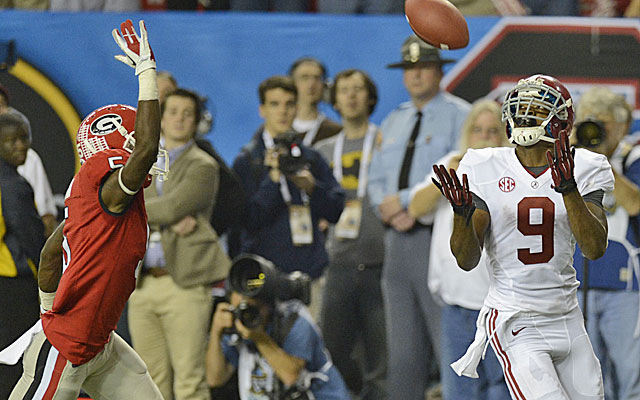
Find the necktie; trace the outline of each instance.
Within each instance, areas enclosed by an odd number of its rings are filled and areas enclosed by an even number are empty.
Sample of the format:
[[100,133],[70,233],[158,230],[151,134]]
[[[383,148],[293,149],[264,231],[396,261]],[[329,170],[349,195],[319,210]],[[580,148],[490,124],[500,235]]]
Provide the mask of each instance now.
[[398,189],[401,190],[407,188],[408,186],[409,175],[411,168],[415,147],[415,141],[419,133],[420,129],[421,120],[422,114],[419,110],[416,115],[417,115],[417,119],[414,126],[411,136],[407,144],[401,168],[398,183]]

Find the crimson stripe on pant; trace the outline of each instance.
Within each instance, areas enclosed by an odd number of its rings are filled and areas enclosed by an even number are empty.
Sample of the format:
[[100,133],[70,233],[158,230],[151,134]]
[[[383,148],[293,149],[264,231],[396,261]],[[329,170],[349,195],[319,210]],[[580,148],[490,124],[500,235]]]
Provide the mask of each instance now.
[[493,347],[502,363],[506,382],[510,388],[510,390],[517,399],[526,400],[513,374],[511,367],[511,363],[506,353],[502,347],[496,334],[495,335],[496,322],[498,315],[498,311],[494,309],[491,313],[489,324],[490,325],[489,334],[492,339]]
[[42,398],[42,400],[52,400],[57,388],[63,371],[66,364],[66,359],[62,355],[58,354],[55,361],[54,368],[51,374],[51,378],[47,389]]

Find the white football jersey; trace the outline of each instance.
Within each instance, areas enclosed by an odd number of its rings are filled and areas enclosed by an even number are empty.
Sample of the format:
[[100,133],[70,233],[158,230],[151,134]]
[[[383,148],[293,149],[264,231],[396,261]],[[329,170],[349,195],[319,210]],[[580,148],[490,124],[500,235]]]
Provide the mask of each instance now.
[[[487,254],[491,281],[489,292],[485,300],[485,306],[501,310],[547,313],[561,313],[570,311],[578,305],[576,291],[579,285],[573,265],[573,256],[576,242],[570,228],[567,212],[561,194],[550,188],[553,182],[549,168],[536,178],[525,169],[516,156],[515,148],[486,148],[478,150],[468,150],[461,162],[457,172],[459,177],[466,173],[471,191],[487,203],[491,219],[490,226],[485,237],[484,250]],[[601,189],[606,192],[613,190],[614,176],[606,157],[583,149],[577,149],[575,155],[575,177],[580,194],[585,195]]]

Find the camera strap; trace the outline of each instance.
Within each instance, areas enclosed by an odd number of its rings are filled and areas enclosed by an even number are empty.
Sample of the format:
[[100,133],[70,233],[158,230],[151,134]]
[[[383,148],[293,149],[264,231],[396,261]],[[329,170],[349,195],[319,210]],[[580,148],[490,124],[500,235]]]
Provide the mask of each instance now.
[[[363,200],[366,195],[366,190],[368,179],[368,168],[370,161],[374,142],[377,131],[377,127],[374,123],[369,123],[364,138],[359,164],[357,195],[357,199],[350,199],[346,201],[344,210],[335,226],[334,231],[335,236],[340,239],[358,239],[361,223],[362,215]],[[334,176],[341,186],[343,184],[343,175],[342,160],[346,135],[344,130],[338,134],[333,153],[333,172]]]
[[[287,205],[291,204],[292,197],[284,174],[280,174],[280,190],[283,200]],[[266,149],[271,151],[275,146],[274,141],[271,135],[264,130],[262,134],[263,141]],[[309,197],[305,191],[300,190],[300,193],[302,201],[305,206],[309,206]]]
[[[281,173],[279,179],[279,187],[283,201],[287,204],[289,211],[289,220],[292,243],[297,246],[309,245],[313,243],[313,221],[311,215],[309,195],[304,191],[300,190],[300,195],[303,205],[292,204],[292,196],[285,176]],[[265,130],[262,135],[266,151],[272,150],[275,146],[275,142],[269,133]]]
[[[305,134],[302,144],[306,146],[310,146],[312,145],[322,123],[326,118],[324,114],[320,112],[318,116],[314,122],[312,127]],[[295,120],[294,122],[294,130],[295,128]],[[298,130],[300,129],[295,129]]]

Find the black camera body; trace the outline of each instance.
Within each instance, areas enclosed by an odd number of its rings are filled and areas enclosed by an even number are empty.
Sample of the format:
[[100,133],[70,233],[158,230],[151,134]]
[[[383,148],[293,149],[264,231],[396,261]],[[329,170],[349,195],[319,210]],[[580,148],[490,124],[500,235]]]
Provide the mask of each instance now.
[[242,254],[234,259],[228,277],[229,288],[248,297],[258,298],[270,304],[278,300],[298,299],[308,305],[310,301],[311,289],[311,280],[308,275],[298,271],[287,274],[278,270],[272,262],[260,256],[251,254]]
[[254,329],[261,325],[262,321],[259,308],[251,305],[245,302],[241,302],[237,307],[229,306],[228,311],[232,313],[234,318],[240,321],[246,328],[250,329]]
[[292,175],[305,168],[308,166],[308,162],[303,156],[301,147],[301,135],[294,131],[289,131],[273,139],[275,148],[279,150],[278,162],[279,170],[286,175]]
[[601,121],[594,119],[588,119],[581,122],[576,125],[576,135],[577,143],[580,147],[589,148],[594,148],[599,146],[606,138],[606,131],[604,125]]

